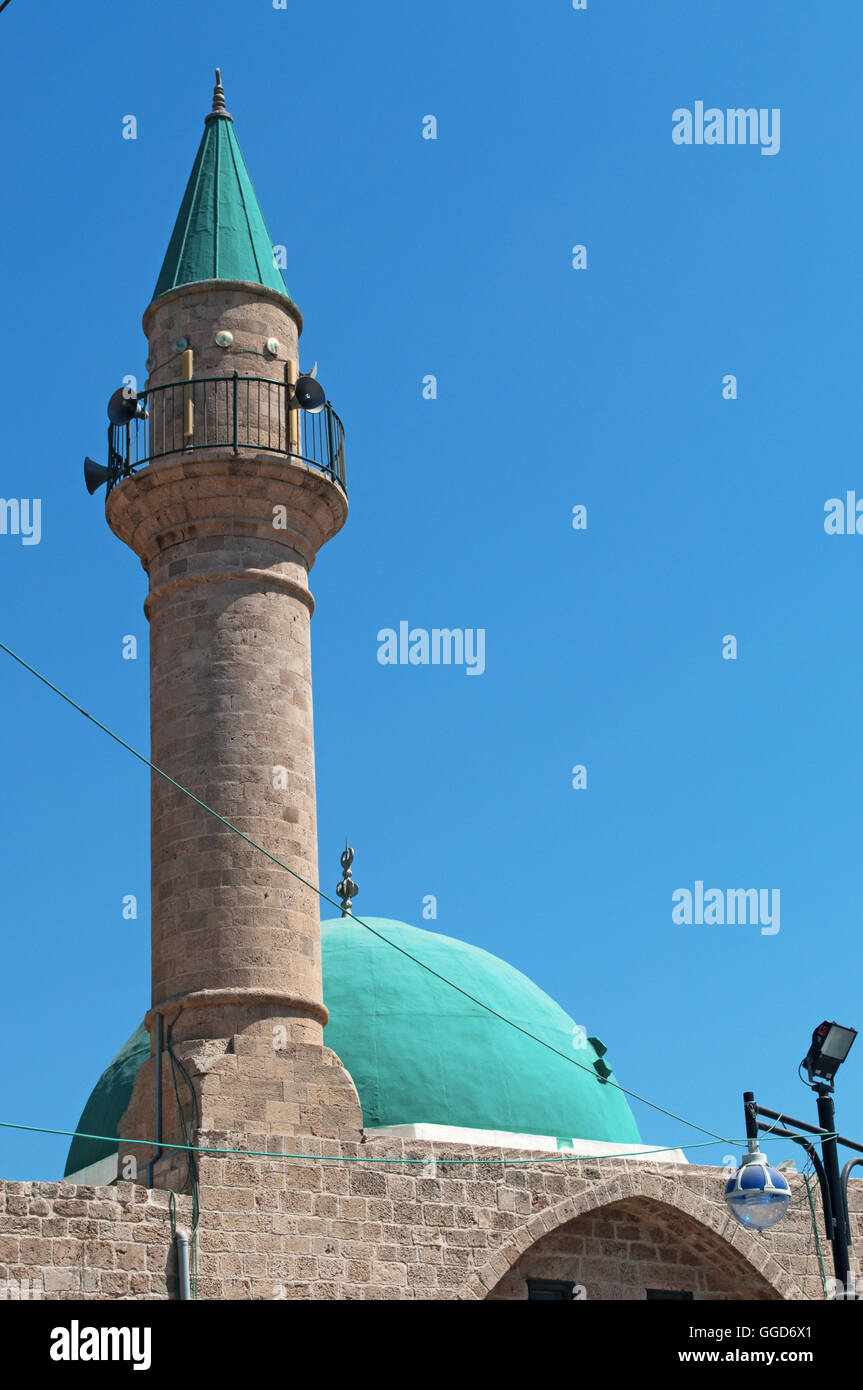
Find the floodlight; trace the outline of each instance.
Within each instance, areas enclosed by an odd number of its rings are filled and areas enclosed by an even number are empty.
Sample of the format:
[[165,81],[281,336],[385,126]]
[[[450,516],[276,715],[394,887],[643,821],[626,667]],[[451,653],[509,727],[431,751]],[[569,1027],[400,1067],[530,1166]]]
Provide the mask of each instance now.
[[839,1066],[846,1058],[857,1035],[856,1030],[844,1027],[834,1022],[824,1021],[814,1030],[809,1050],[801,1065],[806,1068],[811,1083],[815,1078],[832,1083]]

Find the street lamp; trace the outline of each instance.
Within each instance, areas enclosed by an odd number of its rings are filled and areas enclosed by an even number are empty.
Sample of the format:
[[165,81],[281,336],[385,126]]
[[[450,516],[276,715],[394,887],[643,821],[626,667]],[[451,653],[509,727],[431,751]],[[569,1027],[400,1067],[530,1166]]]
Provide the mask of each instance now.
[[784,1175],[769,1164],[767,1157],[758,1148],[757,1139],[753,1139],[739,1169],[727,1182],[725,1191],[726,1201],[736,1220],[747,1229],[764,1230],[773,1226],[785,1215],[791,1200],[790,1187]]
[[[837,1288],[844,1290],[835,1297],[855,1301],[850,1274],[849,1248],[851,1241],[847,1194],[850,1173],[863,1159],[851,1159],[839,1174],[838,1145],[863,1153],[863,1146],[836,1134],[833,1083],[837,1069],[846,1058],[856,1036],[856,1031],[825,1020],[813,1032],[810,1049],[800,1066],[806,1068],[812,1090],[816,1093],[819,1125],[815,1126],[756,1104],[753,1092],[743,1093],[748,1150],[737,1173],[726,1183],[725,1196],[730,1211],[742,1225],[763,1231],[782,1219],[791,1199],[784,1175],[772,1168],[758,1147],[758,1132],[767,1132],[803,1145],[812,1160],[821,1191],[825,1225],[831,1243]],[[821,1157],[808,1136],[820,1139]],[[776,1126],[792,1126],[801,1133]]]

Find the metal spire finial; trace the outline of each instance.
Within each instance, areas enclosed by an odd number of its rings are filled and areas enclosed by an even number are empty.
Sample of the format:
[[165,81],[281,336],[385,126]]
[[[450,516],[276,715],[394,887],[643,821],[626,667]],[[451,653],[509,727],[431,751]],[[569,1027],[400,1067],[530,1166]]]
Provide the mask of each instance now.
[[337,895],[342,901],[342,916],[344,917],[352,914],[352,899],[359,893],[359,885],[352,880],[351,868],[354,858],[354,851],[346,840],[346,850],[341,854],[340,861],[343,872],[343,878],[338,884],[336,890]]
[[224,91],[221,79],[221,70],[217,67],[215,71],[216,83],[214,90],[212,111],[211,114],[227,114]]

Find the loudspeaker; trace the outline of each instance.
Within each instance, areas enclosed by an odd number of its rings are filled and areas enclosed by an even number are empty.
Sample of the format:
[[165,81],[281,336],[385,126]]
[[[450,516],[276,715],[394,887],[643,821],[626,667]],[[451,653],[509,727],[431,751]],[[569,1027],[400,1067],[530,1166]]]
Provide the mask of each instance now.
[[307,374],[299,377],[294,387],[295,397],[300,407],[308,413],[319,413],[323,410],[326,403],[326,394],[321,386],[311,375]]
[[93,495],[100,486],[108,480],[109,470],[86,456],[84,463],[84,474],[85,484],[89,493]]
[[129,394],[128,388],[123,387],[116,390],[109,400],[107,409],[109,421],[114,425],[122,425],[135,418],[146,418],[146,412],[144,402],[139,400],[135,393]]

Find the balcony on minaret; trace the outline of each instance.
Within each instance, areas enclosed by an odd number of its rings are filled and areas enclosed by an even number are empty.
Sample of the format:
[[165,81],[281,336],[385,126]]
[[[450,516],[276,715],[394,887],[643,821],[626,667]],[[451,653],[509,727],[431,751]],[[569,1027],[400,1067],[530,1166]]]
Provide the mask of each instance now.
[[137,397],[138,413],[126,422],[108,425],[108,492],[139,469],[176,455],[214,451],[239,455],[245,452],[279,455],[315,467],[346,490],[343,424],[327,400],[315,413],[299,407],[289,366],[283,380],[238,374],[178,380],[151,387]]

